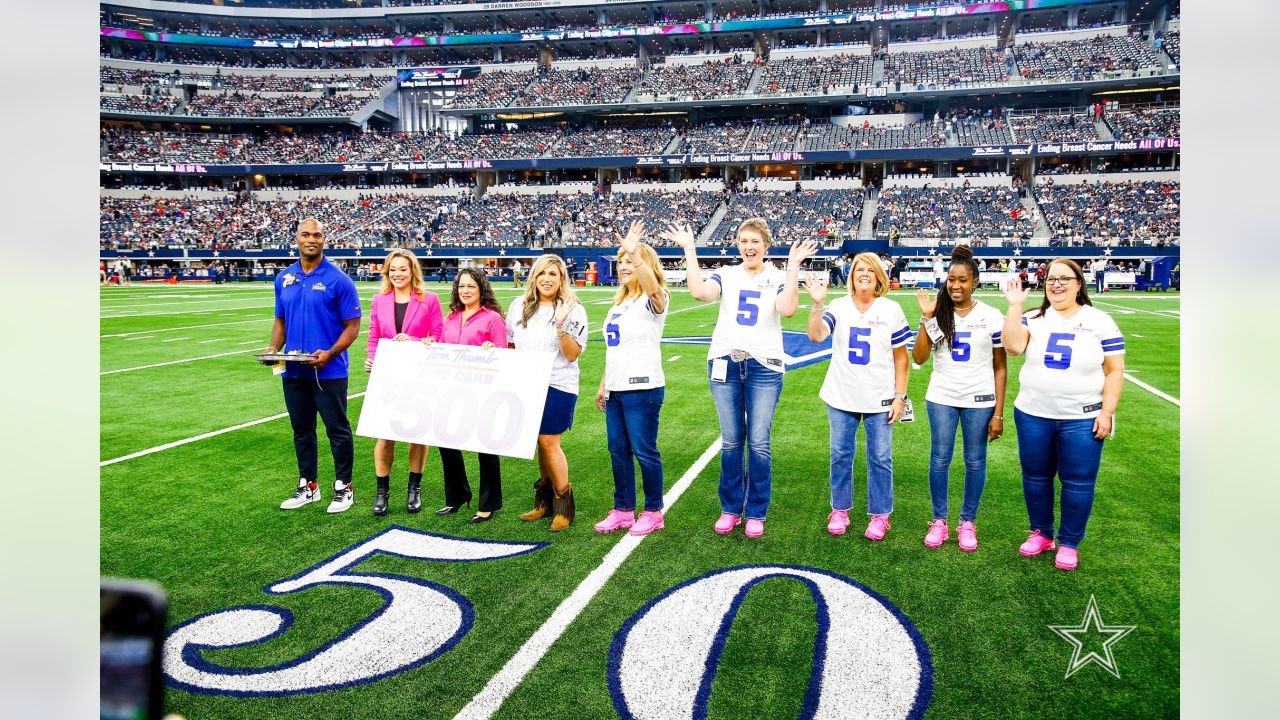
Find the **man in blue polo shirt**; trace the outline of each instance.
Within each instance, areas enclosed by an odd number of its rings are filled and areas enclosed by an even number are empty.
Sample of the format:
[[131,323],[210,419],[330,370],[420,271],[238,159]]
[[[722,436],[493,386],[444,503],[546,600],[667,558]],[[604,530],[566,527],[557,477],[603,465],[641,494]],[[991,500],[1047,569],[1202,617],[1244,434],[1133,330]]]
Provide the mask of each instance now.
[[348,359],[346,350],[359,334],[361,307],[354,283],[345,273],[324,257],[325,229],[315,218],[307,218],[298,223],[296,239],[300,260],[278,275],[275,281],[275,319],[267,352],[298,351],[319,355],[314,361],[287,362],[283,377],[284,398],[291,422],[300,479],[295,493],[279,505],[283,509],[294,509],[319,501],[316,417],[317,411],[325,425],[335,468],[334,497],[327,511],[334,514],[349,509],[354,500],[352,469],[354,457],[353,436],[347,413]]

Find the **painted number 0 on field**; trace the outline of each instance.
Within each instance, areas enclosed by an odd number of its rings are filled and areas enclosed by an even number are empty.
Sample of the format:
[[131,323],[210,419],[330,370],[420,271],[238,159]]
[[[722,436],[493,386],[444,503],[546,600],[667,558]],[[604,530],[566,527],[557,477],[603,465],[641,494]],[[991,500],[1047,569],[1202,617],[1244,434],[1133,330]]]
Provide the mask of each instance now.
[[742,566],[709,573],[682,584],[656,598],[626,622],[615,637],[610,653],[608,679],[615,709],[624,720],[705,719],[715,671],[738,609],[752,587],[768,578],[790,578],[808,585],[817,606],[817,628],[812,673],[803,704],[801,719],[888,718],[922,718],[932,695],[932,664],[926,643],[908,619],[883,597],[849,579],[812,568],[784,566]]
[[287,594],[322,585],[344,585],[368,588],[384,596],[384,606],[318,650],[279,665],[252,669],[225,667],[206,660],[202,652],[262,643],[285,632],[293,622],[292,614],[282,608],[263,605],[229,608],[193,618],[172,630],[164,645],[163,662],[170,684],[192,692],[241,696],[278,696],[320,692],[368,682],[424,665],[453,647],[470,629],[475,618],[471,602],[451,588],[421,579],[391,574],[359,574],[351,569],[376,554],[441,562],[474,562],[507,558],[525,554],[544,548],[548,543],[511,543],[456,539],[394,526],[293,577],[264,588],[268,594]]

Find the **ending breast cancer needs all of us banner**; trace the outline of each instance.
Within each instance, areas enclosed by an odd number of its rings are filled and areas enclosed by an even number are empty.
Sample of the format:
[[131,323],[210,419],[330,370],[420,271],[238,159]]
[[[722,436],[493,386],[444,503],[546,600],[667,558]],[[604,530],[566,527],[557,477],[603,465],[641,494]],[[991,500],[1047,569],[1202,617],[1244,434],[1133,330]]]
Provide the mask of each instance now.
[[380,340],[356,430],[357,435],[529,459],[534,455],[553,359],[552,353],[446,344],[424,345],[418,342],[396,342],[385,338]]

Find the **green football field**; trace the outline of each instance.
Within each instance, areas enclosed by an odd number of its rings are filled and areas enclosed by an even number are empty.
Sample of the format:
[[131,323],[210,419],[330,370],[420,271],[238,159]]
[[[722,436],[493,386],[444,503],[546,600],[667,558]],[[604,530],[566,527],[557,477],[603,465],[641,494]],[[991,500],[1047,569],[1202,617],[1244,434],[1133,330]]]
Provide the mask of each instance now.
[[[251,358],[269,338],[273,304],[270,284],[105,287],[101,292],[101,573],[156,580],[170,596],[170,627],[205,627],[205,642],[187,645],[180,662],[207,680],[181,682],[168,690],[168,709],[189,718],[380,718],[844,717],[921,714],[929,718],[1171,717],[1179,709],[1179,299],[1176,294],[1109,293],[1094,301],[1113,316],[1126,336],[1126,380],[1114,439],[1105,448],[1095,505],[1077,572],[1055,570],[1051,553],[1025,559],[1016,551],[1026,532],[1012,405],[1021,359],[1012,357],[1005,437],[990,446],[988,482],[978,517],[979,551],[963,554],[954,541],[964,473],[958,448],[952,467],[952,538],[938,551],[921,544],[931,514],[927,480],[930,432],[923,408],[929,365],[911,372],[909,389],[920,420],[895,427],[893,529],[881,543],[864,539],[865,467],[860,451],[854,474],[854,523],[844,537],[828,536],[828,428],[819,392],[826,361],[788,372],[773,431],[774,492],[763,539],[715,535],[718,427],[706,380],[705,344],[664,343],[667,390],[660,435],[668,495],[665,529],[642,539],[591,530],[613,503],[604,420],[592,400],[605,360],[599,325],[613,290],[581,289],[592,325],[574,426],[563,438],[578,503],[578,522],[562,534],[516,519],[532,502],[535,462],[503,458],[504,508],[489,524],[467,525],[468,512],[438,518],[430,511],[444,503],[438,457],[428,456],[422,514],[404,513],[405,452],[393,470],[391,514],[373,518],[372,439],[356,437],[356,506],[344,515],[325,514],[333,479],[327,444],[320,432],[321,502],[290,513],[277,508],[296,483],[296,466],[279,380]],[[674,288],[666,338],[709,336],[717,310]],[[421,559],[389,542],[393,538],[434,552],[446,547],[484,548],[500,557],[470,563]],[[366,381],[364,332],[351,348],[350,416],[354,427]],[[327,576],[294,591],[264,591],[353,549]],[[1117,678],[1096,661],[1071,670],[1074,646],[1049,627],[1085,624],[1077,657],[1113,659]],[[1083,623],[1092,596],[1106,626],[1134,626],[1122,636]],[[912,323],[920,316],[911,292],[893,293]],[[497,291],[505,307],[518,293],[505,282]],[[803,332],[805,309],[783,325]],[[1004,299],[989,291],[980,298],[1003,311]],[[365,310],[376,285],[363,284]]]

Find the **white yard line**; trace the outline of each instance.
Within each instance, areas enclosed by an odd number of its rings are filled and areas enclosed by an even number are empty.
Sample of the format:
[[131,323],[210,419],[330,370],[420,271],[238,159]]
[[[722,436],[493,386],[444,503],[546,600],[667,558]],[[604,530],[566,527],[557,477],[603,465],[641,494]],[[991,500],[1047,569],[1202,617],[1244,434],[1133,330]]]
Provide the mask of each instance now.
[[100,338],[124,337],[164,332],[168,332],[202,328],[272,321],[273,317],[263,317],[249,320],[245,320],[228,322],[224,322],[168,328],[101,335]]
[[191,339],[188,337],[180,337],[176,338],[172,338],[159,341],[162,343],[166,343],[187,340]]
[[173,365],[186,363],[200,360],[218,358],[233,355],[255,352],[254,350],[240,350],[223,353],[184,359],[133,367],[100,372],[100,376],[117,374]]
[[260,340],[252,340],[248,341],[237,343],[237,345],[243,345],[256,344],[260,345],[262,344]]
[[683,356],[679,355],[675,355],[668,359],[668,362],[673,362],[679,360]]
[[1139,380],[1126,372],[1124,378],[1153,394],[1179,407],[1180,407],[1180,400],[1146,383]]
[[206,340],[198,341],[198,344],[205,344],[224,341],[227,338],[217,338],[213,339]]
[[153,335],[136,335],[138,336],[128,337],[124,340],[133,340],[146,339],[150,339],[156,337]]
[[1172,314],[1172,312],[1153,311],[1135,308],[1099,300],[1093,299],[1094,305],[1104,305],[1147,314],[1173,319],[1180,319],[1180,315]]
[[252,297],[214,298],[165,302],[144,302],[119,305],[100,305],[100,310],[129,309],[140,307],[153,307],[173,305],[203,304],[233,302],[270,299],[274,297],[273,292]]
[[[628,534],[623,536],[606,555],[601,564],[587,576],[504,666],[473,698],[456,716],[454,720],[486,720],[496,714],[505,700],[519,685],[551,647],[609,580],[613,574],[647,536],[632,536]],[[720,450],[722,441],[718,436],[664,497],[666,505],[664,516]]]
[[[156,453],[241,429],[287,417],[289,413],[286,412],[236,425],[157,446],[100,462],[100,467],[106,466]],[[365,396],[364,392],[348,395],[348,400]]]
[[[109,320],[126,318],[179,315],[187,315],[204,314],[203,312],[181,311],[174,311],[170,312],[138,313],[108,315],[101,316],[100,320]],[[261,309],[274,308],[274,304],[270,305],[238,307],[233,310],[257,310]]]

